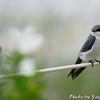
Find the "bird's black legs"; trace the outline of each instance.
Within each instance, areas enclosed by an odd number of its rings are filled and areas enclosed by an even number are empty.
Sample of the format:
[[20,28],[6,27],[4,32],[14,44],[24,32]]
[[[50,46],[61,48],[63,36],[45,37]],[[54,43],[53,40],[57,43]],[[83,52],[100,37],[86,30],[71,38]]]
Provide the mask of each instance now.
[[94,67],[94,64],[93,63],[95,62],[90,60],[89,62],[93,65],[91,66]]
[[95,60],[91,61],[92,60],[88,61],[92,64],[92,67],[94,67],[94,64],[92,63],[98,62],[100,65],[100,61],[99,60]]
[[97,62],[100,64],[100,61],[98,60],[94,60]]

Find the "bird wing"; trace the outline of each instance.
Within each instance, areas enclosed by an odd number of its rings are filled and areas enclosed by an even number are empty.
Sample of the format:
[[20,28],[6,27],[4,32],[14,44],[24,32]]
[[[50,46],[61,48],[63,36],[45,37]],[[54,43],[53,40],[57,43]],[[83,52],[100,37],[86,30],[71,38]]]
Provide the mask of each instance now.
[[[72,79],[76,78],[85,68],[85,67],[81,68],[75,68],[71,70],[67,77],[69,77],[71,74]],[[78,57],[75,64],[78,64],[82,62],[82,60]]]
[[91,49],[93,44],[94,44],[94,43],[96,39],[96,37],[91,34],[90,34],[87,39],[80,51],[81,52],[85,52]]
[[[96,37],[91,34],[90,34],[87,39],[80,51],[81,52],[85,52],[89,51],[92,47],[96,39]],[[75,64],[79,64],[83,61],[78,57],[75,63]]]
[[[80,51],[81,52],[85,52],[91,49],[96,39],[96,37],[91,34],[90,34],[87,39]],[[72,79],[74,79],[87,67],[82,67],[84,68],[75,68],[71,70],[67,77],[71,75]],[[83,61],[78,57],[75,63],[75,64],[79,64]]]

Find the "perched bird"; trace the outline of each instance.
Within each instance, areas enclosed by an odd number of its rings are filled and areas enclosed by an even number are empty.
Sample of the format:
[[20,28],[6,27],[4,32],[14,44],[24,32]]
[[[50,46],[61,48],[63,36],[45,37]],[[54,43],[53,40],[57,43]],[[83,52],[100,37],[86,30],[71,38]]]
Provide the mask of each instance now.
[[[76,64],[85,63],[89,62],[93,65],[91,66],[94,66],[93,63],[94,61],[95,63],[95,61],[100,63],[100,61],[96,59],[100,56],[100,25],[95,25],[91,30],[92,32],[88,37],[86,41],[82,47],[78,55],[78,57],[75,63]],[[71,76],[73,80],[74,79],[87,67],[82,67],[84,68],[75,68],[71,70],[67,77]]]

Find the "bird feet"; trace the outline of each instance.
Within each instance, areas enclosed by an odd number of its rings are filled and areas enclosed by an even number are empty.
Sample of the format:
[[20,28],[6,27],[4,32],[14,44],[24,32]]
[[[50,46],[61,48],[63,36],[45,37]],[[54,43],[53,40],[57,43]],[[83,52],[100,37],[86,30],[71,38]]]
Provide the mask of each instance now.
[[89,61],[92,65],[93,68],[94,66],[95,61],[93,60],[92,62],[91,60]]
[[94,60],[97,62],[100,64],[100,61],[98,60]]
[[100,61],[98,60],[94,60],[90,61],[92,60],[88,61],[92,64],[92,67],[94,67],[94,63],[96,62],[100,64]]

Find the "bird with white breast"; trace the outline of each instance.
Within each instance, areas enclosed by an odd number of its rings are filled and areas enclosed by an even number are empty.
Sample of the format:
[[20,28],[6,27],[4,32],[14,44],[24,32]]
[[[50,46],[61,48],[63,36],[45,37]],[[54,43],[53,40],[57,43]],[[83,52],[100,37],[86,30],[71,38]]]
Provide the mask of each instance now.
[[[78,55],[78,57],[75,63],[76,64],[85,63],[89,62],[93,65],[91,66],[95,66],[93,64],[95,61],[100,63],[100,60],[99,62],[98,58],[100,55],[100,25],[95,25],[91,30],[92,32],[88,37],[86,41],[82,47]],[[74,79],[87,67],[82,67],[84,68],[75,68],[71,70],[67,77],[71,76],[73,80]]]

